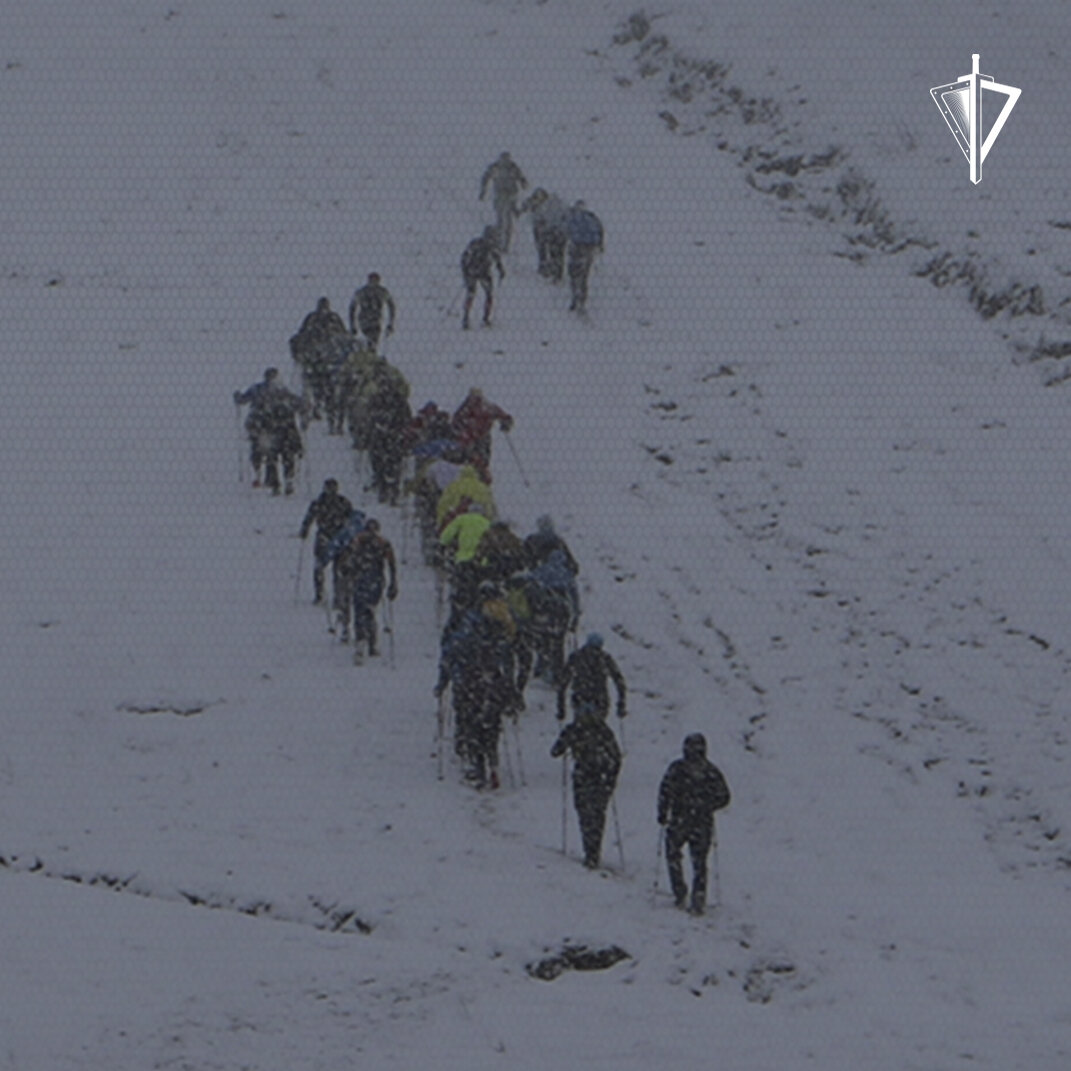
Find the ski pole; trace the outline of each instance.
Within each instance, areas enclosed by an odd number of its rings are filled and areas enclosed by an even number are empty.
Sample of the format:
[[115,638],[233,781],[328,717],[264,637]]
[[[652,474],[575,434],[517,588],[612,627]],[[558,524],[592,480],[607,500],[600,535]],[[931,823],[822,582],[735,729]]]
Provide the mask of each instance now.
[[513,725],[518,765],[518,772],[521,786],[526,787],[526,777],[524,768],[519,727],[519,719],[515,717],[513,720]]
[[622,872],[626,869],[625,855],[623,846],[623,842],[615,798],[611,796],[611,809],[614,825]]
[[507,775],[509,779],[510,787],[514,789],[518,786],[514,774],[510,750],[508,733],[505,733],[503,742],[505,763]]
[[715,816],[712,815],[712,839],[711,843],[712,853],[713,887],[714,885],[714,907],[720,906],[721,899],[720,874],[718,860],[718,853],[717,834]]
[[448,317],[452,316],[456,310],[457,304],[465,290],[465,283],[462,282],[445,312],[445,316]]
[[446,688],[439,692],[437,712],[437,774],[438,780],[442,781],[444,777],[444,744],[446,709]]
[[240,405],[236,402],[235,407],[236,431],[236,437],[238,456],[238,483],[244,483],[245,458],[244,453],[244,443],[242,442]]
[[395,659],[393,617],[392,602],[388,599],[384,601],[383,612],[383,629],[387,636],[388,642],[388,659],[390,667],[394,669],[395,663]]
[[305,542],[303,538],[300,543],[296,574],[295,573],[294,596],[294,604],[297,605],[300,597],[300,586],[302,573],[303,557],[305,546]]
[[655,898],[659,892],[665,832],[664,827],[659,826],[657,845],[656,870],[652,891]]
[[512,454],[522,479],[523,484],[527,488],[531,486],[530,482],[527,476],[517,451],[508,432],[503,431],[508,446]]

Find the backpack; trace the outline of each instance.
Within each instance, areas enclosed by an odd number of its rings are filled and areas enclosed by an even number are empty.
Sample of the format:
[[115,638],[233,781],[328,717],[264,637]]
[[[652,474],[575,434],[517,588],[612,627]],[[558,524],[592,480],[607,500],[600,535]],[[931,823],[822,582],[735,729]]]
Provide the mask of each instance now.
[[481,237],[471,241],[463,252],[460,264],[463,275],[467,278],[478,278],[489,274],[491,265],[490,253],[487,241]]
[[595,214],[589,210],[583,209],[577,209],[570,215],[568,227],[569,238],[575,245],[584,246],[600,246],[603,241],[603,230],[601,222]]

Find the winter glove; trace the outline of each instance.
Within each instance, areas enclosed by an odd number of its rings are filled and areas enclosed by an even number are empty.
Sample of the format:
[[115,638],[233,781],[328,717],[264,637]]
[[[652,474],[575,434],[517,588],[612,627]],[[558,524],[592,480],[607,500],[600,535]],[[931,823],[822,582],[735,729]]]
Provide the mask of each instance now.
[[617,707],[617,715],[619,719],[623,719],[627,714],[626,707],[624,703],[619,703]]
[[394,332],[394,324],[389,324],[386,329],[385,333],[387,337],[391,337]]
[[393,601],[397,598],[398,590],[396,584],[391,584],[388,589],[387,593],[387,597],[389,601]]
[[500,426],[503,431],[508,433],[512,428],[514,422],[512,416],[507,416],[501,419]]
[[433,696],[437,698],[441,698],[444,690],[444,686],[438,683],[433,689]]
[[241,404],[240,402],[241,392],[236,389],[233,393],[233,401],[236,406]]

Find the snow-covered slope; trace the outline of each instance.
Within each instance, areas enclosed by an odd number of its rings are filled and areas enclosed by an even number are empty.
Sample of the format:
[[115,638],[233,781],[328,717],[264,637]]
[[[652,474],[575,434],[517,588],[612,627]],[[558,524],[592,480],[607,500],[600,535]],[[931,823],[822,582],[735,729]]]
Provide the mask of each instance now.
[[[1044,120],[1061,113],[1060,4],[975,6],[980,41],[958,29],[958,7],[684,3],[630,35],[625,3],[400,1],[359,14],[352,5],[17,3],[0,15],[2,305],[6,344],[3,747],[0,751],[0,1062],[12,1068],[229,1068],[659,1066],[1059,1069],[1068,1065],[1071,1016],[1065,985],[1068,848],[1065,404],[1057,359],[1025,360],[1062,331],[1067,151]],[[244,450],[229,394],[289,360],[285,341],[322,293],[341,308],[369,270],[379,270],[401,305],[389,352],[423,400],[454,406],[474,383],[517,416],[512,438],[530,486],[502,440],[494,448],[499,508],[524,531],[550,510],[583,564],[584,626],[604,632],[633,689],[618,812],[626,863],[593,875],[560,854],[561,797],[551,693],[533,686],[503,791],[490,797],[435,778],[435,582],[411,553],[402,568],[395,655],[356,669],[309,602],[308,551],[294,537],[307,501],[328,474],[360,498],[352,457],[314,424],[298,497],[272,501],[238,481]],[[459,331],[457,255],[487,219],[476,196],[481,169],[508,147],[534,183],[589,202],[609,231],[586,320],[537,277],[527,232],[510,255],[492,330]],[[658,890],[654,790],[684,733],[702,729],[735,794],[719,828],[720,909],[701,922],[679,914]],[[972,51],[1024,95],[975,190],[927,91],[965,70]],[[984,264],[996,288],[1044,286],[1044,310],[984,319],[963,295],[916,274],[943,252]],[[525,968],[570,941],[629,953],[612,969],[536,981]],[[682,91],[680,57],[700,62],[706,83]],[[398,512],[381,518],[399,552],[407,543]]]

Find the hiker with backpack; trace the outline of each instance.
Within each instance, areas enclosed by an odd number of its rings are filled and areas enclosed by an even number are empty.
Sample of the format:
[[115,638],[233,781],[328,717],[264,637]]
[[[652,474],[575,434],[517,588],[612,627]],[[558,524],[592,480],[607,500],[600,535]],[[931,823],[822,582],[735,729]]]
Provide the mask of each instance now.
[[235,391],[232,398],[236,406],[249,405],[245,428],[250,441],[250,458],[254,472],[253,487],[261,487],[260,472],[262,464],[265,470],[264,483],[274,495],[280,494],[280,463],[282,468],[286,495],[293,494],[296,460],[303,454],[303,445],[297,423],[299,416],[304,425],[308,418],[308,411],[303,399],[279,383],[277,368],[271,367],[265,370],[263,380],[252,385],[244,391]]
[[604,251],[604,233],[602,223],[594,212],[590,211],[582,199],[573,204],[567,219],[568,249],[568,274],[571,290],[570,311],[585,312],[588,293],[588,280],[596,254]]
[[320,297],[315,309],[305,316],[299,329],[289,341],[292,358],[301,370],[303,396],[313,405],[312,418],[318,420],[326,407],[330,419],[335,384],[334,375],[340,357],[333,342],[349,336],[342,318],[331,308],[328,297]]
[[539,187],[519,206],[518,215],[530,212],[532,217],[532,231],[537,253],[539,275],[556,283],[561,282],[564,274],[565,254],[568,238],[567,224],[569,207],[562,198]]
[[688,901],[688,889],[683,875],[682,856],[684,845],[688,846],[692,861],[693,877],[689,912],[699,916],[705,911],[708,874],[707,858],[715,841],[714,814],[730,804],[730,790],[720,770],[707,759],[707,743],[702,733],[693,733],[684,738],[681,757],[670,764],[660,784],[657,809],[658,824],[663,828],[666,863],[676,906],[682,909]]
[[443,632],[439,679],[433,694],[441,697],[448,683],[452,691],[455,716],[455,751],[465,765],[464,779],[479,789],[499,787],[498,766],[500,736],[503,717],[514,716],[524,705],[518,685],[514,627],[508,609],[495,585],[484,581],[472,605],[451,616]]
[[[300,527],[299,534],[301,539],[305,540],[312,525],[316,524],[313,557],[314,605],[323,603],[325,570],[329,560],[329,550],[332,540],[343,528],[355,509],[349,499],[339,493],[339,485],[337,479],[329,478],[324,481],[322,492],[309,506]],[[333,588],[337,590],[337,563],[332,560]]]
[[367,347],[375,354],[383,331],[383,319],[385,309],[389,316],[386,325],[386,336],[390,337],[394,330],[396,311],[394,299],[382,282],[379,273],[373,272],[368,275],[366,284],[355,291],[349,307],[350,330],[355,335],[360,334],[365,339]]
[[505,272],[497,242],[496,232],[494,226],[487,226],[481,236],[469,242],[462,254],[460,264],[465,291],[462,321],[462,327],[467,330],[470,326],[470,315],[478,287],[483,287],[485,300],[482,322],[484,326],[490,326],[493,303],[494,286],[492,268],[497,269],[499,280],[504,278]]
[[372,487],[380,503],[397,505],[400,492],[401,475],[405,453],[405,436],[412,417],[408,399],[409,387],[403,376],[383,358],[377,358],[370,381],[370,390],[366,397],[368,425],[368,448],[372,474]]
[[566,636],[577,627],[580,609],[577,581],[562,552],[555,549],[544,563],[525,572],[525,592],[530,612],[528,625],[535,662],[534,674],[557,689],[563,672]]
[[498,158],[487,167],[481,179],[479,199],[484,200],[490,186],[496,220],[495,229],[498,246],[503,252],[508,252],[511,242],[513,219],[518,213],[516,199],[527,186],[527,180],[508,151],[503,151]]
[[550,750],[551,757],[561,757],[571,753],[574,761],[572,775],[573,797],[581,834],[585,868],[594,869],[599,866],[607,810],[616,785],[622,761],[621,750],[612,731],[596,714],[585,713],[564,728]]
[[360,532],[338,552],[337,573],[339,581],[338,618],[342,642],[348,642],[351,617],[353,626],[354,662],[359,664],[363,658],[362,644],[366,642],[369,656],[378,655],[375,613],[384,593],[385,576],[387,572],[386,597],[392,602],[398,595],[396,562],[392,546],[381,534],[378,519],[369,518]]
[[566,696],[570,697],[575,717],[589,712],[605,722],[609,715],[610,702],[609,681],[613,682],[617,695],[617,717],[622,720],[627,714],[626,704],[627,690],[623,675],[612,656],[604,650],[603,636],[593,631],[587,636],[585,644],[575,651],[566,662],[557,684],[557,719],[562,722],[566,716]]
[[495,424],[506,434],[513,428],[514,419],[509,413],[487,399],[480,388],[472,387],[451,418],[451,434],[458,447],[477,468],[485,482],[490,483],[490,465],[492,445],[492,431]]

